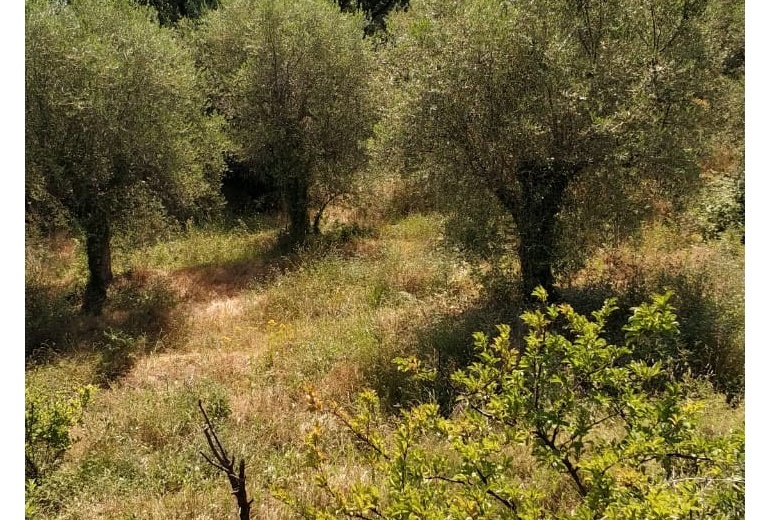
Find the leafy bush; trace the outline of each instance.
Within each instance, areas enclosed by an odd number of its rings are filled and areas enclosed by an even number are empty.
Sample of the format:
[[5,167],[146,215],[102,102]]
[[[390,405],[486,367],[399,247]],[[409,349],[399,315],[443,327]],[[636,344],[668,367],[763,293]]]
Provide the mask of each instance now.
[[[436,403],[423,404],[404,411],[391,428],[383,422],[376,393],[368,390],[360,394],[353,414],[310,393],[313,408],[334,415],[355,437],[358,447],[368,455],[368,469],[358,481],[339,483],[329,471],[330,455],[325,451],[323,431],[319,425],[309,436],[309,459],[325,499],[313,504],[300,503],[285,489],[277,494],[309,518],[532,518],[555,517],[590,518],[677,518],[692,514],[712,518],[733,518],[743,516],[744,476],[744,433],[740,431],[721,436],[704,434],[697,426],[697,414],[704,401],[688,391],[688,383],[675,380],[664,363],[631,358],[638,348],[653,356],[659,343],[675,339],[679,328],[668,294],[658,295],[634,310],[627,322],[625,343],[612,345],[603,336],[606,322],[616,308],[612,299],[588,318],[567,305],[548,305],[544,289],[534,291],[542,306],[521,316],[530,329],[521,348],[510,345],[510,326],[500,325],[493,340],[478,332],[474,337],[479,359],[465,370],[457,371],[452,378],[460,393],[454,413],[443,418]],[[414,359],[400,362],[424,379],[434,375]]]
[[71,428],[81,421],[83,410],[92,398],[95,389],[91,384],[76,389],[73,395],[58,394],[52,397],[25,388],[25,478],[39,484],[43,478],[57,467],[73,441],[70,432]]
[[697,226],[704,239],[711,240],[718,238],[721,234],[731,230],[740,236],[743,243],[745,232],[745,177],[735,178],[728,176],[723,176],[710,181],[704,188],[701,197],[694,210]]
[[[588,266],[576,276],[574,286],[564,289],[562,295],[580,311],[586,311],[605,298],[615,295],[619,307],[628,308],[647,294],[662,288],[675,292],[670,303],[676,306],[681,330],[674,342],[669,342],[665,356],[678,359],[679,375],[689,372],[695,375],[707,377],[720,390],[740,399],[744,392],[744,309],[745,305],[744,284],[744,263],[742,246],[729,242],[708,245],[694,244],[683,248],[681,236],[665,228],[647,230],[645,241],[637,245],[611,249],[596,257],[596,266]],[[622,321],[613,316],[607,330],[614,341],[622,338]]]

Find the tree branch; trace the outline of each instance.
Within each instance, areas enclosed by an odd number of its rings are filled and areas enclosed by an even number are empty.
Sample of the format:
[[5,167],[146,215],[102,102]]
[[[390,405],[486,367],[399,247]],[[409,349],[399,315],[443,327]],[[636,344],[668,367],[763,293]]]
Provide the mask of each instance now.
[[[567,470],[572,479],[576,485],[581,496],[585,497],[588,493],[588,490],[582,480],[578,472],[578,467],[572,464],[572,463],[567,456],[562,456],[560,460]],[[559,449],[553,444],[545,433],[539,430],[535,430],[533,433],[550,449],[556,454],[561,455]]]
[[248,499],[246,488],[245,465],[245,460],[241,458],[237,473],[234,466],[235,462],[235,458],[229,456],[226,450],[221,443],[218,437],[211,421],[204,408],[199,398],[198,405],[200,410],[205,420],[204,433],[209,447],[213,455],[213,460],[201,451],[200,453],[209,464],[226,474],[230,483],[232,489],[232,493],[236,498],[239,514],[239,520],[250,520],[250,508],[253,500]]
[[[500,495],[492,489],[487,489],[485,493],[491,496],[504,505],[510,510],[515,513],[518,511],[515,502]],[[429,480],[439,480],[445,482],[467,486],[469,482],[436,475],[433,476],[423,476],[424,479]],[[483,477],[482,480],[486,485],[486,479],[480,472],[478,476]],[[517,515],[515,518],[519,518]]]
[[353,426],[345,413],[336,406],[332,406],[330,409],[331,413],[339,420],[362,442],[368,446],[387,461],[391,461],[391,457],[380,449],[378,446],[373,443],[369,437],[365,435]]

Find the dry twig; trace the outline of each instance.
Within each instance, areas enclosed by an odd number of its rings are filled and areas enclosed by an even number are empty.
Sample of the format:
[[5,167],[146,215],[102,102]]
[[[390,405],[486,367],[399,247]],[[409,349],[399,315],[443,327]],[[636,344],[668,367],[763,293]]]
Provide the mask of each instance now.
[[246,488],[245,467],[245,459],[240,460],[237,475],[234,468],[235,458],[229,456],[226,450],[222,445],[208,416],[200,399],[198,405],[206,423],[203,431],[212,454],[213,459],[208,456],[204,453],[200,452],[206,461],[227,475],[232,489],[232,494],[236,497],[239,515],[239,520],[250,520],[250,508],[253,501],[248,499]]

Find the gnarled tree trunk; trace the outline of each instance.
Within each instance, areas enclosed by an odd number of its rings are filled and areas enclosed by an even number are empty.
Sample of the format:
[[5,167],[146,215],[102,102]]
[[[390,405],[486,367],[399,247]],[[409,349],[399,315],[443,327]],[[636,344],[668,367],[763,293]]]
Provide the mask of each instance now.
[[554,295],[554,282],[553,265],[555,260],[557,239],[556,232],[557,215],[561,209],[564,195],[569,182],[582,170],[583,166],[572,162],[552,160],[532,160],[519,163],[516,176],[519,190],[505,189],[495,189],[496,196],[513,217],[519,233],[519,241],[518,254],[521,268],[522,286],[525,295],[529,296],[537,286],[543,286],[550,295]]
[[98,210],[91,213],[85,224],[86,234],[86,248],[89,277],[84,296],[82,308],[83,312],[95,315],[100,315],[107,296],[107,289],[113,277],[111,265],[110,233],[109,220],[105,211]]
[[553,265],[555,258],[556,238],[556,218],[561,208],[565,190],[574,170],[570,165],[555,161],[541,162],[532,162],[520,164],[518,176],[521,193],[521,202],[515,210],[514,216],[519,232],[519,255],[524,295],[529,295],[539,285],[544,287],[549,294],[554,294],[554,284]]

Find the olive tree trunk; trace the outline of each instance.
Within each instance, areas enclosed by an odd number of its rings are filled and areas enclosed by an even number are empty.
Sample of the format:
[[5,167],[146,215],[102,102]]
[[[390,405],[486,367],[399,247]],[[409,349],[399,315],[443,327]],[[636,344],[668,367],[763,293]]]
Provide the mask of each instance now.
[[89,277],[85,291],[82,308],[84,313],[96,315],[100,315],[107,296],[107,289],[113,277],[111,264],[110,233],[109,221],[105,212],[98,211],[91,214],[85,225],[86,231],[86,249]]
[[502,204],[511,214],[517,226],[519,238],[518,254],[521,270],[522,286],[525,296],[529,296],[538,285],[544,287],[551,296],[555,293],[553,267],[556,257],[557,233],[556,229],[557,219],[569,181],[579,173],[583,166],[568,162],[550,160],[548,161],[524,161],[518,166],[516,177],[519,189],[515,195],[511,190],[496,189],[495,193]]
[[306,241],[309,231],[309,213],[308,209],[309,201],[309,181],[308,176],[303,172],[292,172],[285,181],[284,188],[284,203],[289,221],[289,226],[288,230],[289,240],[292,245],[302,245]]

